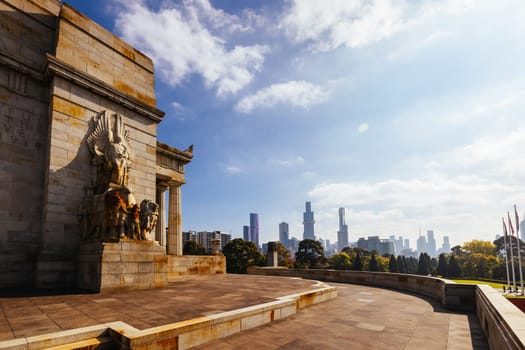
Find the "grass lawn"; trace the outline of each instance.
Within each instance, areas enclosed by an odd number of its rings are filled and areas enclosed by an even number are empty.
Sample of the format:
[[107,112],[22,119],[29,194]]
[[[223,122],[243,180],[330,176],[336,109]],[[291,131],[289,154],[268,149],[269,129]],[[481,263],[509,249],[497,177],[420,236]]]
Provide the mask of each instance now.
[[[449,279],[457,283],[468,284],[485,284],[490,286],[500,291],[503,291],[503,286],[506,286],[506,284],[483,281],[475,280],[455,279]],[[504,296],[508,298],[525,298],[525,296],[507,295],[506,293]],[[518,290],[522,290],[520,288],[520,284],[517,284]]]

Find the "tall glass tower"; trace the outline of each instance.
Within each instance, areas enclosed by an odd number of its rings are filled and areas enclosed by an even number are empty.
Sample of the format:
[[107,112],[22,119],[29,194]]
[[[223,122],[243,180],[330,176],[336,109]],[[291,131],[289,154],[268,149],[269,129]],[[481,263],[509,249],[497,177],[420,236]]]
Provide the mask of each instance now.
[[281,222],[279,225],[279,241],[283,244],[285,248],[289,248],[289,227],[288,223],[284,222]]
[[339,251],[342,251],[343,248],[348,246],[348,227],[345,221],[345,208],[339,208],[339,230],[337,233],[337,239],[338,237],[337,246]]
[[243,226],[243,239],[246,241],[251,241],[250,232],[250,226]]
[[306,201],[305,205],[306,209],[304,213],[303,214],[303,222],[304,228],[303,239],[310,239],[315,240],[314,227],[315,222],[314,217],[314,213],[311,209],[311,203]]
[[259,225],[258,214],[256,213],[250,213],[250,240],[255,243],[258,248],[259,248]]

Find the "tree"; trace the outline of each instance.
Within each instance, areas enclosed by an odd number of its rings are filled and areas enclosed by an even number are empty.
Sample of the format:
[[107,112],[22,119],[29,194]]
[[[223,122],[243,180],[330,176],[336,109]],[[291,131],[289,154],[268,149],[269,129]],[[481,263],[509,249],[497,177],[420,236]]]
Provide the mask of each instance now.
[[[508,235],[507,238],[507,248],[505,249],[504,244],[505,240],[503,236],[500,237],[496,240],[493,243],[495,247],[494,250],[494,254],[499,256],[504,257],[505,251],[507,252],[510,258],[510,244],[512,241],[513,252],[514,256],[517,256],[517,242],[518,238],[516,236]],[[520,245],[520,252],[522,257],[525,257],[525,242],[520,239],[519,243]]]
[[446,276],[447,274],[447,263],[446,258],[444,253],[443,253],[439,255],[439,257],[437,269],[437,275],[442,276]]
[[369,270],[374,272],[379,270],[377,262],[376,256],[373,252],[372,254],[369,263],[368,271]]
[[355,259],[355,260],[352,265],[351,269],[357,271],[362,271],[363,269],[363,264],[361,259],[361,255],[358,253],[357,252]]
[[351,266],[351,261],[349,255],[343,252],[341,252],[333,255],[330,260],[331,260],[331,264],[334,269],[339,270],[349,270]]
[[427,253],[420,253],[417,271],[418,276],[419,275],[427,275],[431,273],[429,262],[429,259],[427,259],[428,255]]
[[407,273],[407,272],[404,260],[402,256],[400,255],[398,255],[397,258],[398,272],[401,273]]
[[489,241],[475,240],[471,240],[473,241],[465,242],[462,247],[462,248],[465,253],[469,254],[473,254],[494,255],[496,246],[492,243]]
[[183,254],[186,255],[206,255],[206,249],[195,241],[186,241],[184,244],[183,250]]
[[455,257],[455,255],[451,255],[448,266],[447,273],[447,277],[460,277],[461,275],[461,270],[459,266]]
[[464,253],[460,245],[457,245],[451,248],[452,255],[453,254],[457,256],[460,256]]
[[389,272],[395,273],[399,272],[397,261],[394,255],[390,255],[389,264]]
[[278,255],[278,266],[288,267],[292,267],[293,265],[290,254],[290,251],[284,247],[284,245],[280,242],[276,242],[276,247]]
[[263,266],[265,261],[264,257],[253,242],[249,242],[239,238],[234,239],[224,246],[223,253],[225,255],[227,264],[227,273],[235,273],[244,274],[249,266]]
[[298,250],[295,255],[296,260],[295,263],[296,267],[301,268],[318,268],[323,264],[325,259],[324,254],[324,250],[320,242],[314,240],[308,239],[300,241],[299,245]]

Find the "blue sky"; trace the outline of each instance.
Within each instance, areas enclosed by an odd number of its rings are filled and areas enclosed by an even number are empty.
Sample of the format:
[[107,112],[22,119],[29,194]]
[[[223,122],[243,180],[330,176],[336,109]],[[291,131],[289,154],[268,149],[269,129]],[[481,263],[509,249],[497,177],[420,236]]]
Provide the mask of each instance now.
[[525,169],[522,155],[525,148],[525,20],[524,1],[387,1],[278,1],[216,1],[198,0],[176,1],[73,1],[69,3],[152,58],[155,63],[158,107],[167,113],[157,133],[160,141],[182,149],[194,143],[194,161],[187,166],[187,183],[183,188],[183,230],[227,230],[235,237],[242,236],[242,225],[249,225],[249,212],[259,213],[261,242],[278,239],[278,223],[288,221],[292,235],[302,239],[302,215],[305,201],[311,201],[316,218],[316,235],[336,241],[338,207],[346,207],[351,242],[368,235],[404,235],[414,248],[418,230],[434,229],[439,246],[443,235],[449,235],[452,245],[475,239],[492,240],[501,230],[501,217],[516,204],[521,215],[525,209]]

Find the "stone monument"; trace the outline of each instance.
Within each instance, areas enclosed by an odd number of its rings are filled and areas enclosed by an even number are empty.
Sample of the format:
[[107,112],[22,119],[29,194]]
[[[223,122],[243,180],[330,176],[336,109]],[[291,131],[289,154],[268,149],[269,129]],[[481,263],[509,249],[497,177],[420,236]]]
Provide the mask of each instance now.
[[[165,113],[156,107],[153,63],[151,59],[65,3],[55,0],[5,0],[0,3],[0,287],[79,288],[94,290],[117,288],[145,288],[165,285],[171,268],[176,273],[188,263],[182,255],[181,187],[185,182],[184,167],[193,159],[193,149],[180,150],[157,141],[157,128]],[[163,200],[169,190],[168,201]]]

